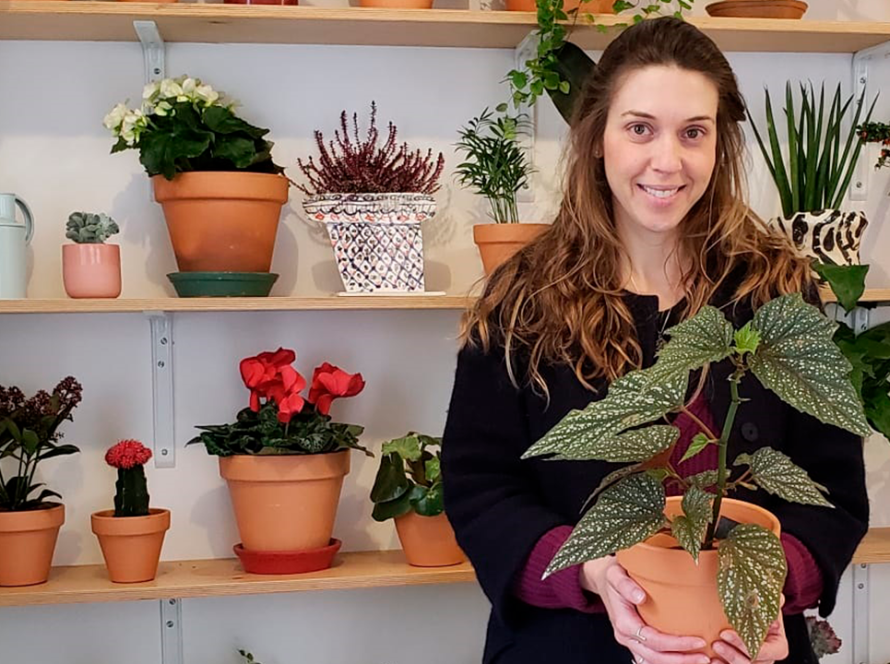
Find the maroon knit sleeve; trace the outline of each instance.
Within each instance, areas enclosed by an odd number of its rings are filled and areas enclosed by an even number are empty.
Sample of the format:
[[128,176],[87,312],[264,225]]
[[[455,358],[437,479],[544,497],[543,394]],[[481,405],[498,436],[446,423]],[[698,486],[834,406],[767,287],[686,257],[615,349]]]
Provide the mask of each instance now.
[[804,544],[793,535],[783,532],[780,537],[785,553],[788,566],[788,570],[784,590],[786,600],[783,609],[783,614],[798,614],[807,609],[816,607],[823,590],[823,581],[822,574],[812,555]]
[[547,532],[540,538],[528,557],[524,567],[517,576],[513,592],[519,599],[527,604],[542,608],[554,609],[567,608],[586,613],[595,613],[604,612],[605,608],[598,596],[585,591],[580,584],[580,565],[570,567],[555,573],[542,580],[542,575],[560,548],[572,532],[572,528],[566,525],[556,527]]

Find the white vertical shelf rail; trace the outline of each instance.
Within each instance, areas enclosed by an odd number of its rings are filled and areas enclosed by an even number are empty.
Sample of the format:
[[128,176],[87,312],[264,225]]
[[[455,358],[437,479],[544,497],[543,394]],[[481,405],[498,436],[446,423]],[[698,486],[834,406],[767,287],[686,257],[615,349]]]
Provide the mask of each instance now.
[[869,608],[869,566],[865,564],[854,564],[853,569],[853,575],[852,629],[853,633],[852,646],[853,664],[869,664],[870,660]]
[[[854,100],[859,99],[863,91],[867,89],[869,81],[869,65],[873,60],[884,59],[890,56],[890,42],[883,43],[857,52],[853,55],[852,68]],[[849,192],[850,201],[863,201],[867,199],[868,192],[869,170],[871,166],[867,157],[867,149],[863,149],[855,167],[853,180]],[[873,97],[877,92],[876,86],[872,85],[869,96]],[[865,112],[870,104],[867,97],[863,103]],[[852,109],[854,114],[856,109]]]
[[165,63],[165,44],[154,21],[142,21],[138,20],[133,22],[135,30],[142,46],[144,65],[144,79],[146,84],[164,79],[166,74]]
[[153,455],[156,468],[175,468],[175,437],[173,381],[173,341],[172,316],[165,312],[146,312],[151,328],[152,393],[153,401]]
[[161,635],[161,664],[183,664],[182,614],[181,607],[182,603],[180,599],[166,599],[160,601]]

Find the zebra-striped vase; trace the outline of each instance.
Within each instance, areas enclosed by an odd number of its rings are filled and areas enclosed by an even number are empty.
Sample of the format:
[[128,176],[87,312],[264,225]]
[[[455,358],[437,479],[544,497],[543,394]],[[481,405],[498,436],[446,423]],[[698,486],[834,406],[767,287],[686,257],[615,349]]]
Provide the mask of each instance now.
[[788,236],[798,251],[806,257],[816,259],[822,263],[837,265],[860,265],[859,253],[862,236],[868,222],[863,212],[845,212],[838,210],[822,210],[824,211],[800,212],[789,218],[777,217],[769,220],[768,225],[771,229]]

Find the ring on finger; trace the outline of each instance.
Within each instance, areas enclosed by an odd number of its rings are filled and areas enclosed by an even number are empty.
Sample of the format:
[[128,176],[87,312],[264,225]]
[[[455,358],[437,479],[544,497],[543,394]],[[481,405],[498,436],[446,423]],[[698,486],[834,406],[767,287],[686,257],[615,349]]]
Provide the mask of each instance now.
[[642,631],[645,626],[646,625],[640,625],[634,636],[635,639],[641,643],[645,642],[648,639],[642,635]]
[[634,662],[637,664],[646,664],[646,660],[643,657],[639,656],[641,657],[636,657],[634,658]]

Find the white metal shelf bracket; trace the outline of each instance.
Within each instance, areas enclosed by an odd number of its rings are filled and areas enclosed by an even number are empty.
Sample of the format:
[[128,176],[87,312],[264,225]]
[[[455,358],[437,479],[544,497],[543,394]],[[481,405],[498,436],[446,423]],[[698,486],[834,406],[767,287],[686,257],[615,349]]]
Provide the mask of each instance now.
[[165,44],[154,21],[143,21],[137,20],[132,23],[142,46],[144,65],[144,76],[146,84],[155,81],[159,81],[165,78]]
[[[535,148],[537,129],[537,103],[530,105],[524,103],[514,110],[527,116],[530,124],[528,132],[522,136],[520,142],[526,157],[527,163],[533,166],[535,162]],[[525,63],[536,56],[539,42],[537,34],[533,31],[528,34],[517,46],[514,50],[514,69],[521,71],[525,68]],[[535,188],[530,181],[528,188],[520,189],[517,193],[517,202],[528,203],[533,203],[535,199]],[[507,103],[513,108],[512,97]]]
[[[852,66],[854,101],[859,98],[868,85],[869,73],[869,64],[874,60],[890,57],[890,42],[885,42],[857,52],[853,55]],[[867,200],[870,164],[864,148],[855,166],[854,174],[849,192],[850,201],[862,201]],[[867,110],[869,103],[865,98],[863,111]],[[876,92],[873,88],[872,95]]]
[[853,664],[866,664],[870,663],[869,642],[869,568],[867,564],[854,564],[853,569],[853,602],[852,611],[853,623],[852,627],[853,633],[852,648]]
[[833,316],[835,321],[845,324],[857,335],[858,335],[868,330],[870,323],[870,310],[864,307],[858,306],[853,309],[848,315],[839,303],[832,303],[831,306],[834,307]]
[[161,664],[183,664],[182,625],[181,599],[166,599],[160,601],[161,633]]
[[153,454],[156,468],[175,468],[175,440],[173,378],[173,355],[172,316],[165,312],[144,312],[149,319],[151,330],[153,436]]

